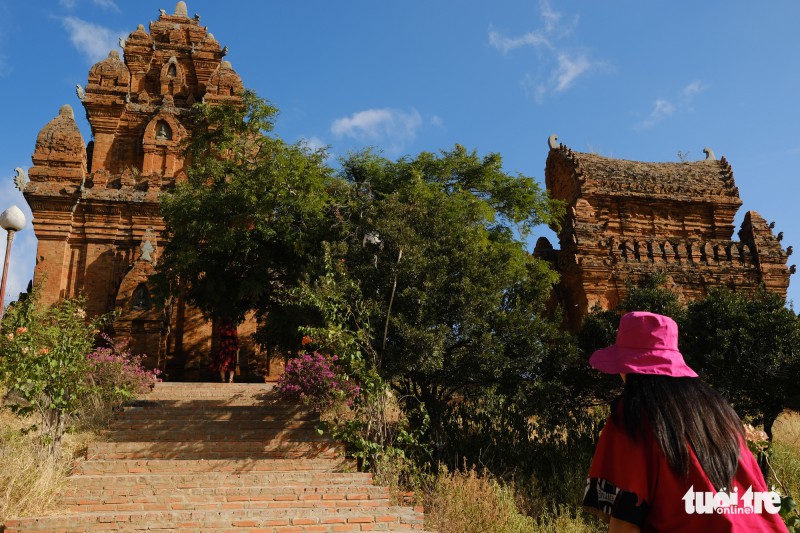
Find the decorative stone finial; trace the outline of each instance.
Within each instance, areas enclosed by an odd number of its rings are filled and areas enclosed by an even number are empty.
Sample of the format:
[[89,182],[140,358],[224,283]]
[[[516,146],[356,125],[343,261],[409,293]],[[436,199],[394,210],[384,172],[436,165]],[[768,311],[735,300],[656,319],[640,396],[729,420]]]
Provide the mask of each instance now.
[[176,5],[174,15],[188,18],[188,11],[186,3],[183,1],[179,1]]
[[230,61],[223,61],[221,65],[222,67],[223,68],[232,70],[232,65]]
[[145,29],[143,24],[139,24],[137,27],[137,31],[138,30],[144,31]]
[[557,142],[558,138],[556,134],[553,134],[549,136],[548,141],[548,145],[550,149],[557,149],[559,146]]
[[20,167],[15,168],[16,175],[14,178],[14,182],[15,186],[20,192],[24,192],[29,180],[24,169]]
[[111,50],[109,53],[108,58],[111,59],[119,61],[120,59],[119,52],[116,50]]
[[706,154],[706,160],[716,160],[716,157],[712,149],[708,147],[704,147],[702,152]]
[[126,44],[126,39],[122,37],[119,37],[119,39],[118,43],[120,47],[124,49]]
[[66,104],[61,107],[59,111],[59,115],[64,116],[66,116],[74,120],[74,112],[71,106],[67,104]]
[[208,32],[207,37],[210,41],[214,41],[216,40],[213,33],[209,33]]
[[83,100],[85,97],[85,92],[83,88],[80,84],[76,84],[76,94],[79,99],[79,100]]

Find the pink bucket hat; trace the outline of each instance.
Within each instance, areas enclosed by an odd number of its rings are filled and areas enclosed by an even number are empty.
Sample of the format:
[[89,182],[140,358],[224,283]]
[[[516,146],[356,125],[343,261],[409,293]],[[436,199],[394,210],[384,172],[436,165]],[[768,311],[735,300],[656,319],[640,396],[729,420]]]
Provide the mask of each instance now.
[[665,316],[647,312],[629,312],[621,317],[615,344],[606,348],[595,351],[589,359],[590,366],[602,372],[611,374],[624,373],[658,375],[664,375],[674,377],[697,377],[696,373],[687,365],[678,349],[678,327],[674,320]]

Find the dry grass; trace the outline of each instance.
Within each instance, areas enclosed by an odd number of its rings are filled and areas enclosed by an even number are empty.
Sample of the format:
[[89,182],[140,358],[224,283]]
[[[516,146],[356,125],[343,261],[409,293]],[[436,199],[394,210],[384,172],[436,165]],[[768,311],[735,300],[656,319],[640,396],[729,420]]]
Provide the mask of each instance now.
[[58,512],[58,493],[63,487],[76,459],[84,456],[89,443],[98,438],[97,433],[93,431],[82,431],[65,434],[63,439],[61,456],[57,458],[50,457],[34,432],[26,434],[22,431],[30,426],[33,419],[23,420],[5,410],[0,410],[0,523],[11,517],[22,517]]
[[784,445],[793,448],[800,454],[800,413],[791,411],[786,411],[778,418],[773,427],[774,439]]
[[535,519],[521,512],[517,501],[519,497],[513,485],[504,485],[489,475],[479,473],[473,469],[467,472],[440,473],[433,487],[425,495],[426,528],[444,533],[576,533],[607,531],[607,527],[592,517],[580,513],[563,506],[553,510],[542,512]]
[[473,469],[465,473],[457,472],[452,473],[442,472],[438,476],[432,489],[426,496],[425,507],[426,528],[434,529],[442,533],[520,533],[532,531],[534,526],[533,519],[520,513],[515,502],[513,487],[504,486],[491,477],[480,475]]
[[785,412],[776,422],[773,429],[774,440],[770,462],[772,469],[769,484],[786,491],[796,500],[800,499],[800,413],[794,412]]

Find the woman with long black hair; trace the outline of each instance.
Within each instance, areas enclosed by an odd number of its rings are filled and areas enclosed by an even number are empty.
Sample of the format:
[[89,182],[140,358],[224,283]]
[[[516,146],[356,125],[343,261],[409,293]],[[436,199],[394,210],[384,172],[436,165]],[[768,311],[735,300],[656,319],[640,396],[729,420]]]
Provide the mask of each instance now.
[[592,462],[583,505],[609,522],[609,532],[684,532],[785,532],[786,528],[777,512],[780,505],[779,495],[769,492],[754,456],[746,446],[742,422],[726,400],[699,379],[678,350],[678,331],[676,323],[668,317],[647,312],[633,312],[622,316],[614,345],[594,352],[589,363],[603,373],[620,374],[625,383],[623,394],[612,403],[610,416],[601,434]]

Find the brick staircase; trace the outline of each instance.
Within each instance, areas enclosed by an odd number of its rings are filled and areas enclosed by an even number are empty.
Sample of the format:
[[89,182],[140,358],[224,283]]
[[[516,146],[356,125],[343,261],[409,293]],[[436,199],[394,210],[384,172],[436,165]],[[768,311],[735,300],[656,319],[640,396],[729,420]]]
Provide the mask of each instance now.
[[372,485],[371,474],[354,472],[352,463],[342,458],[342,446],[316,433],[317,417],[300,406],[279,402],[270,384],[161,383],[147,396],[129,405],[107,433],[107,441],[90,444],[86,460],[78,464],[62,496],[64,514],[8,520],[4,526],[7,533],[29,531],[212,531],[290,533],[374,531],[419,532],[423,527],[422,510],[390,505],[388,489]]

